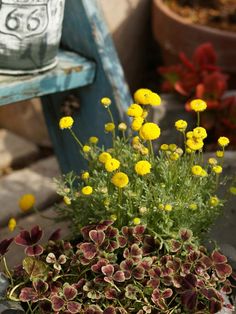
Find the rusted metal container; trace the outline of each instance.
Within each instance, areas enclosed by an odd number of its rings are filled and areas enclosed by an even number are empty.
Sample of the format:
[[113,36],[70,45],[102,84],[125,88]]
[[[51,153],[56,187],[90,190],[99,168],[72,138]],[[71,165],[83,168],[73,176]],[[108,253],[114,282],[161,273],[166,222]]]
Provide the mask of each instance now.
[[64,10],[65,0],[0,0],[0,73],[9,74],[16,74],[35,73],[53,68],[56,64],[56,58],[61,36],[62,25]]

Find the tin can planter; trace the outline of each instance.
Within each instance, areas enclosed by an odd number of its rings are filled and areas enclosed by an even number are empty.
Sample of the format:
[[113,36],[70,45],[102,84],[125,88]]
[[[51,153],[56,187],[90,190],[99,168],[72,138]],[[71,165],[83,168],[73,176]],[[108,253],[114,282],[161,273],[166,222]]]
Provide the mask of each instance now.
[[64,11],[65,0],[0,0],[0,73],[16,75],[20,74],[35,73],[45,71],[55,67],[57,62],[56,58],[61,36],[62,26]]

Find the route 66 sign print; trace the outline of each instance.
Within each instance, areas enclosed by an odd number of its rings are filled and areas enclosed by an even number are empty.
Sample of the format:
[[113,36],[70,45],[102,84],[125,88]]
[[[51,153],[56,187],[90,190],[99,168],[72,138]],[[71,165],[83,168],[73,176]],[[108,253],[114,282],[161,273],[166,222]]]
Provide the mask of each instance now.
[[46,30],[48,23],[48,0],[44,0],[26,1],[20,0],[16,1],[12,0],[1,0],[1,11],[2,11],[0,23],[0,32],[18,37],[18,38],[27,37],[38,35],[42,33]]
[[1,9],[2,11],[0,23],[0,32],[18,37],[19,38],[28,37],[41,34],[46,30],[48,23],[48,0],[36,0],[32,1],[16,0],[1,0]]
[[64,10],[65,0],[0,0],[0,73],[16,74],[33,73],[43,70],[51,69],[56,63],[56,57],[61,35],[62,25]]

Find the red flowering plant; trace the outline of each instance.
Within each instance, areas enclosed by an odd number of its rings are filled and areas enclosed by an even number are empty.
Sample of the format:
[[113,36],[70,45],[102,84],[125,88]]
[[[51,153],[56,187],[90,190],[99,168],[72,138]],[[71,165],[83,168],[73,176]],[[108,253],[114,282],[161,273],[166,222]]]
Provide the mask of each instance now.
[[[215,249],[210,255],[203,246],[198,245],[196,239],[192,237],[192,232],[186,229],[181,229],[175,239],[168,238],[164,239],[150,231],[143,225],[115,228],[112,221],[104,221],[97,224],[87,226],[81,229],[82,241],[71,243],[67,241],[60,240],[58,230],[51,236],[46,244],[42,246],[39,242],[43,234],[42,230],[36,225],[30,232],[23,230],[14,239],[15,243],[24,247],[26,256],[19,267],[15,268],[11,273],[8,269],[6,273],[11,282],[7,290],[7,299],[21,302],[27,313],[53,313],[116,314],[135,313],[141,314],[168,313],[216,313],[225,308],[232,309],[231,304],[225,300],[223,296],[231,293],[232,285],[229,280],[232,272],[231,268],[227,263],[227,258]],[[3,257],[11,241],[7,240],[0,243],[0,252]]]
[[207,102],[208,111],[203,114],[201,123],[208,131],[208,138],[212,143],[217,138],[222,131],[230,138],[232,148],[236,146],[236,97],[232,96],[226,96],[226,92],[228,88],[228,76],[223,73],[217,65],[217,58],[216,53],[213,47],[210,43],[205,43],[197,47],[190,60],[182,51],[179,55],[180,63],[176,65],[159,67],[158,69],[159,73],[163,76],[164,80],[162,87],[162,92],[175,92],[184,97],[186,104],[186,110],[190,111],[189,103],[194,98],[202,99]]

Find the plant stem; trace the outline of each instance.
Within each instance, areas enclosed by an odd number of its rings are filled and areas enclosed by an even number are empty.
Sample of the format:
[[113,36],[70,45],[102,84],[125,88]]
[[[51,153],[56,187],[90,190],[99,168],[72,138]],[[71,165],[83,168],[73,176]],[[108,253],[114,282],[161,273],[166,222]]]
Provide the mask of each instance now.
[[72,129],[68,129],[70,130],[70,132],[75,140],[79,145],[82,149],[83,147],[83,146],[79,139],[78,138],[75,134],[73,130]]
[[13,286],[13,281],[10,270],[9,270],[6,260],[5,255],[3,258],[4,267],[9,278],[12,286]]
[[197,112],[197,127],[201,126],[200,125],[200,112]]
[[150,139],[148,142],[148,144],[150,151],[152,160],[154,160],[154,154],[152,142]]

